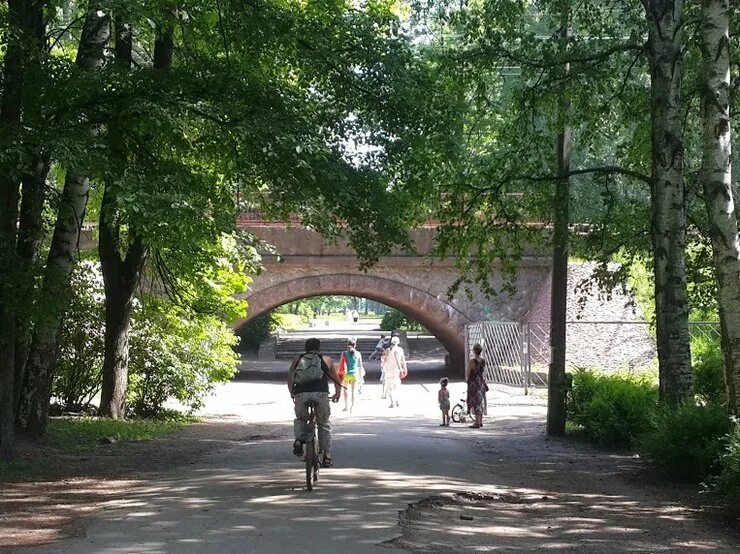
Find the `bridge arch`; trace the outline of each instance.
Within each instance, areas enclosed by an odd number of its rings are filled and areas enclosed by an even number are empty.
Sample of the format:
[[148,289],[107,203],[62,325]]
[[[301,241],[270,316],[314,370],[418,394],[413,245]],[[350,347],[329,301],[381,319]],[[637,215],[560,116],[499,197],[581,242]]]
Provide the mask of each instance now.
[[255,290],[247,295],[248,309],[248,317],[235,323],[235,328],[240,327],[249,321],[287,303],[309,297],[328,295],[342,295],[363,297],[380,302],[404,312],[424,325],[443,345],[449,353],[452,367],[458,371],[462,371],[465,358],[464,329],[469,320],[464,314],[443,300],[409,284],[375,275],[336,273],[300,277],[281,282],[267,287]]

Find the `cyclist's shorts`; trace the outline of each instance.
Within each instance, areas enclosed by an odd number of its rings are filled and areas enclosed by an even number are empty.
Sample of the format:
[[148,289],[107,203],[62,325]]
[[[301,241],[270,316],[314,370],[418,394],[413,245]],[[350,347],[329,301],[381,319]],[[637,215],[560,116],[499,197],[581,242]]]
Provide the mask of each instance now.
[[356,383],[357,380],[356,375],[345,374],[343,378],[343,383],[347,384],[351,384]]

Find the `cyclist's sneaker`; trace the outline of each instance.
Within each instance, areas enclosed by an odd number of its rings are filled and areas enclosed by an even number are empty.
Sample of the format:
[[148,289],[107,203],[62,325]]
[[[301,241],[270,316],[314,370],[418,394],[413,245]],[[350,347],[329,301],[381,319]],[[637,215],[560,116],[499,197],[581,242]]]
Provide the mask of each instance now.
[[301,441],[299,440],[295,440],[293,446],[293,451],[294,455],[298,457],[302,457],[303,455],[303,445]]

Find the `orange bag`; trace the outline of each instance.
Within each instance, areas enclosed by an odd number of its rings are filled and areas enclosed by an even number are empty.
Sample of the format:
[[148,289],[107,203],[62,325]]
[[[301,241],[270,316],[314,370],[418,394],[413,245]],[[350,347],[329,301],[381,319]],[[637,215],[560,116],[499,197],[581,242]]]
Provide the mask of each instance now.
[[342,379],[343,379],[346,373],[347,367],[347,362],[344,351],[343,353],[342,351],[340,358],[338,370],[338,374],[341,380]]

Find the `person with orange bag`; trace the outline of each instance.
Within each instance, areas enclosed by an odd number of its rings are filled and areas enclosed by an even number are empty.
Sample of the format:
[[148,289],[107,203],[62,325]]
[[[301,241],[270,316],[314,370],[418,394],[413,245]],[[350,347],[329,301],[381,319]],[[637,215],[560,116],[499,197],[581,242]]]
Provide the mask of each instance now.
[[[347,350],[340,355],[339,372],[344,388],[343,396],[345,405],[342,411],[353,411],[355,400],[355,388],[356,384],[360,383],[364,371],[362,355],[356,348],[356,339],[350,338],[347,343]],[[348,388],[351,393],[351,404],[348,400]]]

